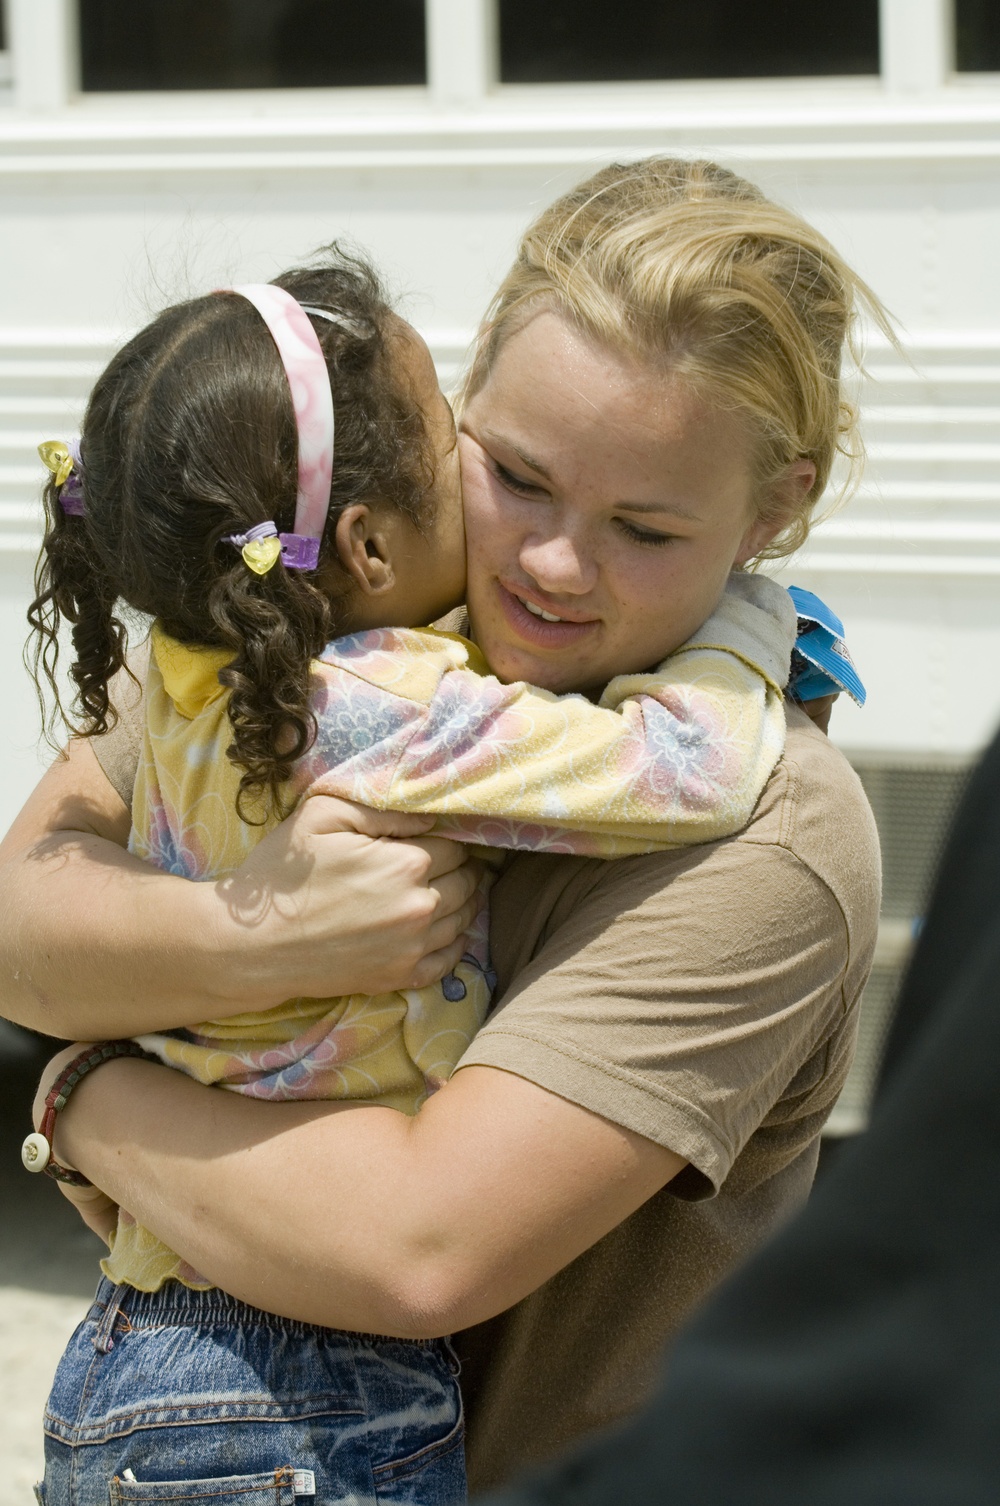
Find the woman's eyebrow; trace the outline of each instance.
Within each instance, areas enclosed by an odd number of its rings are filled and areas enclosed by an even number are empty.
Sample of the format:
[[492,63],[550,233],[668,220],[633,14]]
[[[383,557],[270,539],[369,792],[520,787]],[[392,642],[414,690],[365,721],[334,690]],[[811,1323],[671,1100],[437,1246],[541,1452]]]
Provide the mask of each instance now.
[[638,513],[653,513],[674,516],[693,522],[699,522],[704,521],[699,514],[679,504],[655,501],[646,503],[625,501],[618,504],[620,510]]
[[540,462],[507,437],[491,430],[483,430],[484,436],[493,442],[509,450],[519,458],[523,464],[546,479],[551,480],[550,472]]

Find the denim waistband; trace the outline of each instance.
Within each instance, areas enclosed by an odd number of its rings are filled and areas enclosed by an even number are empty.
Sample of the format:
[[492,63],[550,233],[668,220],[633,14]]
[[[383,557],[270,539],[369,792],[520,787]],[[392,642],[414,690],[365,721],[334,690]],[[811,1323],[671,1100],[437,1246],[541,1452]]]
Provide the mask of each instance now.
[[102,1276],[88,1317],[106,1329],[120,1316],[130,1328],[160,1327],[164,1324],[194,1326],[228,1323],[243,1328],[261,1328],[293,1337],[320,1337],[368,1346],[384,1344],[410,1346],[425,1349],[439,1341],[404,1338],[327,1327],[281,1316],[245,1303],[218,1288],[198,1290],[172,1279],[153,1292],[142,1291],[127,1285],[118,1285]]

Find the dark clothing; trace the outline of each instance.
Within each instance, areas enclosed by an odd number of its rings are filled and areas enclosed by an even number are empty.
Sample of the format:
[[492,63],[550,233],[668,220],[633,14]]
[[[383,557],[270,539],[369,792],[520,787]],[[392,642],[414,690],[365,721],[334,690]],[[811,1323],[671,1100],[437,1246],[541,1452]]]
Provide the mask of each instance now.
[[1000,1498],[1000,865],[1000,738],[996,739],[971,782],[942,864],[931,910],[908,974],[869,1131],[842,1152],[803,1213],[710,1299],[671,1352],[668,1371],[655,1399],[637,1419],[521,1489],[488,1498],[493,1506],[595,1506],[599,1503],[672,1506],[994,1506]]

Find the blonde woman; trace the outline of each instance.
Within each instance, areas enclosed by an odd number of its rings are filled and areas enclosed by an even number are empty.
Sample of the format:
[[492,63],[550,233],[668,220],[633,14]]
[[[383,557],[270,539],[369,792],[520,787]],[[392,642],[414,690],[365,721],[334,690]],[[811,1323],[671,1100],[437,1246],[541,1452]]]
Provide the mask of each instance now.
[[[878,851],[870,813],[850,768],[796,707],[789,707],[786,752],[743,833],[703,848],[604,863],[541,855],[514,858],[494,890],[492,942],[501,1002],[449,1083],[412,1119],[380,1107],[261,1103],[216,1093],[141,1060],[114,1060],[82,1081],[58,1123],[57,1151],[223,1289],[251,1304],[311,1323],[411,1338],[453,1332],[466,1367],[470,1481],[478,1489],[631,1411],[643,1397],[659,1352],[689,1308],[808,1194],[822,1125],[845,1078],[878,921]],[[854,420],[841,395],[841,358],[863,287],[818,233],[715,165],[654,160],[605,170],[559,201],[530,228],[484,325],[461,410],[460,446],[468,539],[470,625],[495,674],[561,691],[586,691],[662,659],[710,615],[731,571],[801,544],[838,448],[852,448]],[[182,880],[137,869],[108,844],[124,840],[134,765],[128,705],[119,728],[49,772],[7,843],[6,1012],[44,1030],[86,1037],[113,995],[123,1036],[161,995],[165,1028],[212,992],[260,1008],[289,996],[371,988],[380,926],[339,920],[342,947],[314,946],[331,895],[356,918],[373,848],[347,834],[328,865],[316,836],[329,816],[308,807],[257,848],[242,882],[193,896]],[[432,875],[423,914],[440,902],[445,931],[422,935],[442,972],[464,914],[461,869],[432,838],[409,861]],[[398,986],[403,965],[390,942],[379,986]]]

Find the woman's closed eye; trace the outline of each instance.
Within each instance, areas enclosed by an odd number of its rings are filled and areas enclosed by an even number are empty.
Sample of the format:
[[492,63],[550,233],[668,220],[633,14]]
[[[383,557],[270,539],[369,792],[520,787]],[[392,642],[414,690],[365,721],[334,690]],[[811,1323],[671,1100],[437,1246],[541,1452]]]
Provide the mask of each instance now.
[[641,545],[661,546],[674,542],[676,538],[674,535],[655,531],[640,527],[627,519],[619,517],[615,519],[615,523],[621,533],[634,542]]
[[545,487],[527,480],[512,472],[498,461],[491,458],[489,462],[489,466],[495,476],[504,487],[519,496],[532,497],[540,497],[548,495]]

